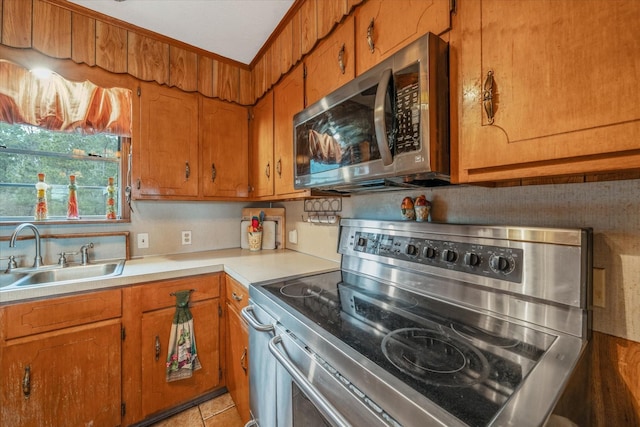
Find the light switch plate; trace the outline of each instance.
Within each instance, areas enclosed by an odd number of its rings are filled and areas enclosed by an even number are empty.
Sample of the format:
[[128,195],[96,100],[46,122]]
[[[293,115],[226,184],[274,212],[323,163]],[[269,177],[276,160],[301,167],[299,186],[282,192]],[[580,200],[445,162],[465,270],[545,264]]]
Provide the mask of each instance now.
[[149,237],[148,233],[138,233],[137,236],[137,245],[138,249],[142,249],[149,248]]

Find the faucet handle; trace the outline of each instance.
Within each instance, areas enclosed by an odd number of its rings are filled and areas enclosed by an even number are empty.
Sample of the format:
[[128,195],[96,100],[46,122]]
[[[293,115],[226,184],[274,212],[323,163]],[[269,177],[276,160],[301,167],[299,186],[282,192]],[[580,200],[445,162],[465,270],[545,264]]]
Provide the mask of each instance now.
[[17,263],[14,255],[12,255],[8,257],[4,257],[0,258],[0,260],[5,259],[9,260],[8,261],[8,263],[5,273],[10,273],[12,270],[17,268]]
[[58,262],[59,266],[64,267],[66,267],[68,264],[66,257],[68,255],[76,255],[79,253],[77,252],[63,252],[59,253],[60,257],[59,256]]

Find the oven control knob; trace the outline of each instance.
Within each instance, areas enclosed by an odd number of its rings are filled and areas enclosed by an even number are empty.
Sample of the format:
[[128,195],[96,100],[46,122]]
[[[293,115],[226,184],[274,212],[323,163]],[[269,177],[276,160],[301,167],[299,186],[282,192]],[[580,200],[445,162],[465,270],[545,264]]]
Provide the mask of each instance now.
[[363,247],[366,246],[367,241],[368,240],[362,237],[359,237],[357,242],[357,246],[359,247]]
[[409,244],[408,243],[406,250],[406,254],[410,256],[416,256],[418,253],[418,249],[415,245]]
[[431,247],[426,247],[423,252],[423,256],[426,258],[430,259],[434,259],[436,257],[437,253],[435,248]]
[[489,260],[489,264],[491,269],[496,272],[506,273],[510,272],[514,268],[513,261],[506,257],[498,255],[492,255]]
[[453,250],[449,249],[444,249],[441,255],[441,259],[446,262],[452,263],[456,261],[457,257],[457,253]]
[[478,254],[471,252],[467,252],[464,257],[464,261],[465,265],[472,267],[474,267],[479,265],[481,260]]

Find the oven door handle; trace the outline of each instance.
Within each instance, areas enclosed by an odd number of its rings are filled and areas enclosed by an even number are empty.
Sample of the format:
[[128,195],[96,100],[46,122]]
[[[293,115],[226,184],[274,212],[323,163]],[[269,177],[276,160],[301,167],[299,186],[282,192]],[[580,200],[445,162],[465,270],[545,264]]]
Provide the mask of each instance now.
[[241,314],[244,319],[256,330],[262,332],[275,332],[274,326],[269,324],[262,324],[258,322],[253,314],[254,310],[252,305],[249,305],[241,309]]
[[270,351],[277,360],[286,370],[299,387],[319,411],[329,419],[335,425],[339,427],[350,427],[351,425],[334,407],[334,406],[323,397],[321,393],[289,359],[286,355],[279,351],[276,345],[283,342],[281,335],[277,335],[269,341],[268,347]]

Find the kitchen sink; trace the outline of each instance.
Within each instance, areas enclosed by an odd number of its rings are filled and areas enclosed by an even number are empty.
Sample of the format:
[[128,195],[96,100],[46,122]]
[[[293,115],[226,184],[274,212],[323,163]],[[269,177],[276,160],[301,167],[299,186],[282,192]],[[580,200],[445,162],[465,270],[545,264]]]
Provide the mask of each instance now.
[[28,272],[12,273],[7,273],[0,275],[0,289],[5,289],[8,287],[19,287],[49,284],[54,284],[60,282],[66,282],[79,280],[105,278],[120,275],[123,270],[125,262],[124,260],[108,262],[56,268],[51,269],[33,270]]

